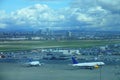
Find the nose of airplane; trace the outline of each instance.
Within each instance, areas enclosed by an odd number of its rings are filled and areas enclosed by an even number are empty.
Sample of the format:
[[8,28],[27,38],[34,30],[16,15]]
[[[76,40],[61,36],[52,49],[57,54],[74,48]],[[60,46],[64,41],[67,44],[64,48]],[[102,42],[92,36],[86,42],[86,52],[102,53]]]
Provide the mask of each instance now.
[[95,69],[98,69],[100,67],[97,65],[93,67],[97,68]]

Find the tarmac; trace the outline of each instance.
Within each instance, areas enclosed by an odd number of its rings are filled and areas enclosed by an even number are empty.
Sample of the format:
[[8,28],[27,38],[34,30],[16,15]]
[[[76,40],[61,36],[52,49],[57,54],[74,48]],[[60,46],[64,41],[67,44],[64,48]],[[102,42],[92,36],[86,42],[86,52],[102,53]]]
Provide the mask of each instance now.
[[0,80],[120,80],[120,75],[119,73],[117,74],[118,71],[120,71],[119,66],[115,65],[106,65],[98,69],[91,70],[87,69],[81,69],[75,68],[69,65],[70,64],[65,64],[61,63],[57,62],[59,63],[45,63],[41,66],[37,67],[27,67],[23,65],[20,63],[0,63]]

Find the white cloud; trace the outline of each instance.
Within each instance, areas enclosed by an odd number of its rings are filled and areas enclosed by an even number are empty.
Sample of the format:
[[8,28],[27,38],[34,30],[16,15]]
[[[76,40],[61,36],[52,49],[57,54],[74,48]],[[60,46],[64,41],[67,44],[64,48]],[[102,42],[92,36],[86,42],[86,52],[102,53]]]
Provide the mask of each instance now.
[[94,13],[95,12],[102,12],[106,13],[107,11],[100,6],[96,6],[96,7],[89,8],[88,12]]
[[93,18],[84,14],[78,14],[77,20],[80,21],[90,22],[93,21]]
[[29,26],[30,27],[37,28],[41,27],[39,28],[45,27],[49,27],[54,26],[54,25],[59,23],[60,22],[64,21],[65,20],[65,16],[63,14],[59,14],[58,11],[56,11],[50,8],[46,5],[36,4],[36,5],[24,8],[11,13],[9,16],[10,20],[10,21],[14,26],[18,26],[23,27],[21,26],[25,27],[25,25]]
[[4,29],[5,28],[7,27],[7,24],[1,23],[0,24],[0,28]]
[[[120,14],[114,14],[110,11],[102,6],[103,5],[98,4],[99,1],[98,0],[92,1],[94,0],[84,0],[86,1],[81,0],[77,0],[77,2],[79,2],[80,7],[67,7],[62,9],[56,10],[53,9],[46,5],[36,4],[35,5],[24,8],[10,13],[11,14],[6,14],[5,11],[1,11],[0,14],[3,16],[0,16],[0,23],[1,27],[0,28],[7,28],[11,27],[22,28],[33,28],[37,29],[42,28],[48,28],[46,27],[57,29],[66,29],[64,28],[70,29],[77,28],[75,29],[87,28],[92,29],[90,28],[100,29],[110,29],[112,30],[115,26],[119,27],[120,23]],[[100,1],[102,2],[104,1],[102,0]],[[118,3],[114,3],[114,5],[116,4]],[[107,3],[108,2],[103,2],[105,3]],[[111,2],[110,4],[112,4]],[[93,2],[90,2],[91,1]]]
[[120,13],[120,0],[98,0],[98,2],[103,8],[115,13]]

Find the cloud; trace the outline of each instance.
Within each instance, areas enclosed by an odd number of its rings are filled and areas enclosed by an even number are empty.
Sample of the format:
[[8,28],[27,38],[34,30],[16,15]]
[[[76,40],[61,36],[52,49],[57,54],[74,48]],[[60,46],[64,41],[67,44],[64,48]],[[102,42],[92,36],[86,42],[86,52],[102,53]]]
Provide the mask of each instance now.
[[[7,15],[7,17],[4,15],[3,15],[5,19],[4,22],[1,16],[1,21],[11,26],[16,26],[23,27],[27,26],[35,28],[41,28],[54,26],[54,25],[59,23],[60,22],[64,21],[65,17],[64,15],[60,14],[56,11],[48,7],[47,5],[36,4],[33,6],[27,7],[16,11],[11,13],[10,15],[9,13],[9,18]],[[9,19],[9,23],[8,21]]]
[[5,28],[7,27],[7,24],[1,23],[0,24],[0,28],[4,29]]
[[[48,5],[44,4],[37,4],[21,9],[18,10],[10,13],[11,14],[6,14],[5,11],[1,11],[0,14],[3,16],[0,16],[0,23],[1,27],[0,28],[9,28],[26,29],[42,29],[46,28],[57,29],[80,29],[97,30],[119,30],[117,29],[118,27],[120,31],[120,14],[116,13],[113,13],[113,10],[119,11],[119,5],[116,4],[118,3],[109,3],[109,1],[97,0],[75,0],[77,1],[73,1],[70,5],[72,5],[64,8],[62,8],[57,10],[55,9],[50,8]],[[118,7],[117,9],[111,8],[113,9],[106,8],[104,8],[105,4],[108,4],[113,5]],[[107,5],[106,5],[106,6],[110,7]],[[75,4],[76,2],[76,6]]]
[[77,1],[73,1],[71,5],[71,9],[77,9],[75,8],[79,9],[74,13],[78,13],[77,12],[81,14],[81,12],[84,16],[85,17],[81,16],[80,15],[80,19],[78,15],[79,20],[87,22],[87,21],[84,20],[90,20],[89,23],[91,23],[85,26],[84,24],[84,27],[94,29],[92,28],[99,30],[118,30],[116,29],[120,30],[120,7],[119,2],[120,4],[120,0],[112,1],[114,0],[83,0],[85,1],[81,0],[75,0]]
[[120,1],[120,0],[114,0],[116,1],[112,0],[98,0],[99,5],[100,5],[105,9],[110,11],[114,13],[120,13],[120,3],[119,5]]
[[7,24],[3,21],[7,21],[6,20],[8,16],[5,12],[6,11],[1,10],[3,11],[0,11],[0,16],[1,14],[0,19],[0,28],[3,29],[7,27]]
[[17,15],[17,19],[23,21],[28,21],[24,23],[27,23],[31,25],[38,26],[39,26],[42,25],[40,26],[44,25],[49,26],[47,25],[51,26],[48,24],[53,23],[51,24],[55,23],[54,24],[60,21],[64,20],[64,15],[61,15],[59,14],[54,10],[50,8],[46,5],[35,4],[37,5],[29,7],[28,7],[24,9],[22,9],[12,14],[14,15],[12,16],[16,15],[15,18]]

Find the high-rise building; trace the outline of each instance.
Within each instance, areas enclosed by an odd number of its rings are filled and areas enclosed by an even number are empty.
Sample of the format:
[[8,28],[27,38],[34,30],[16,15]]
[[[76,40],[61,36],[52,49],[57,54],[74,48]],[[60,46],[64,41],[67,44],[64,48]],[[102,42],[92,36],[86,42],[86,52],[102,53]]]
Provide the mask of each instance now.
[[67,37],[72,37],[72,32],[70,31],[67,32]]

